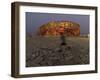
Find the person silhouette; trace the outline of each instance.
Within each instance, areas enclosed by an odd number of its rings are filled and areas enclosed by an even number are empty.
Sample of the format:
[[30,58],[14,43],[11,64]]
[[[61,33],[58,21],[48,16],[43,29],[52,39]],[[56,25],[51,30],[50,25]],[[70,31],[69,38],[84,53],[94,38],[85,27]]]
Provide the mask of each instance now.
[[61,45],[66,45],[66,37],[64,33],[60,33]]

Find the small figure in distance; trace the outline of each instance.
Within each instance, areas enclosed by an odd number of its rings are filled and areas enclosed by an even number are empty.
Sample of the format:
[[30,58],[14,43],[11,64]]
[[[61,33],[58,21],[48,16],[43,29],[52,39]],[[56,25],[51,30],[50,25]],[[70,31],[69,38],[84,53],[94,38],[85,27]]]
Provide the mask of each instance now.
[[61,26],[59,30],[60,37],[61,41],[61,45],[66,45],[66,37],[65,32],[65,28]]
[[60,33],[61,45],[66,45],[66,37],[64,33]]

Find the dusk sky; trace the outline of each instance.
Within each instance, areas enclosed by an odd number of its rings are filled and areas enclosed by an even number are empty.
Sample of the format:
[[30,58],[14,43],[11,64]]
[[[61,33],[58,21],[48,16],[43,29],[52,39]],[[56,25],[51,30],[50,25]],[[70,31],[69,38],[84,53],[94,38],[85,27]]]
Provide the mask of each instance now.
[[81,35],[83,34],[87,35],[85,34],[89,34],[89,25],[90,27],[89,22],[90,22],[89,15],[83,15],[69,14],[62,14],[48,13],[38,13],[30,12],[26,12],[26,34],[35,34],[40,26],[53,20],[54,21],[72,21],[78,23],[80,26],[80,31]]

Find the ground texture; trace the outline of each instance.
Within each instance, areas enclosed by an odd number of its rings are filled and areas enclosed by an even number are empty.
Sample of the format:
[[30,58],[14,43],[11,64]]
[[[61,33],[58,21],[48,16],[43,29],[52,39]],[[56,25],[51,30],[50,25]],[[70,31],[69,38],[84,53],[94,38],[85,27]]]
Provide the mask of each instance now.
[[66,45],[61,45],[61,39],[58,37],[45,37],[36,36],[32,37],[25,37],[27,38],[26,43],[26,67],[34,67],[39,66],[37,67],[44,66],[51,66],[66,65],[72,65],[85,64],[89,64],[89,38],[87,37],[66,37]]

